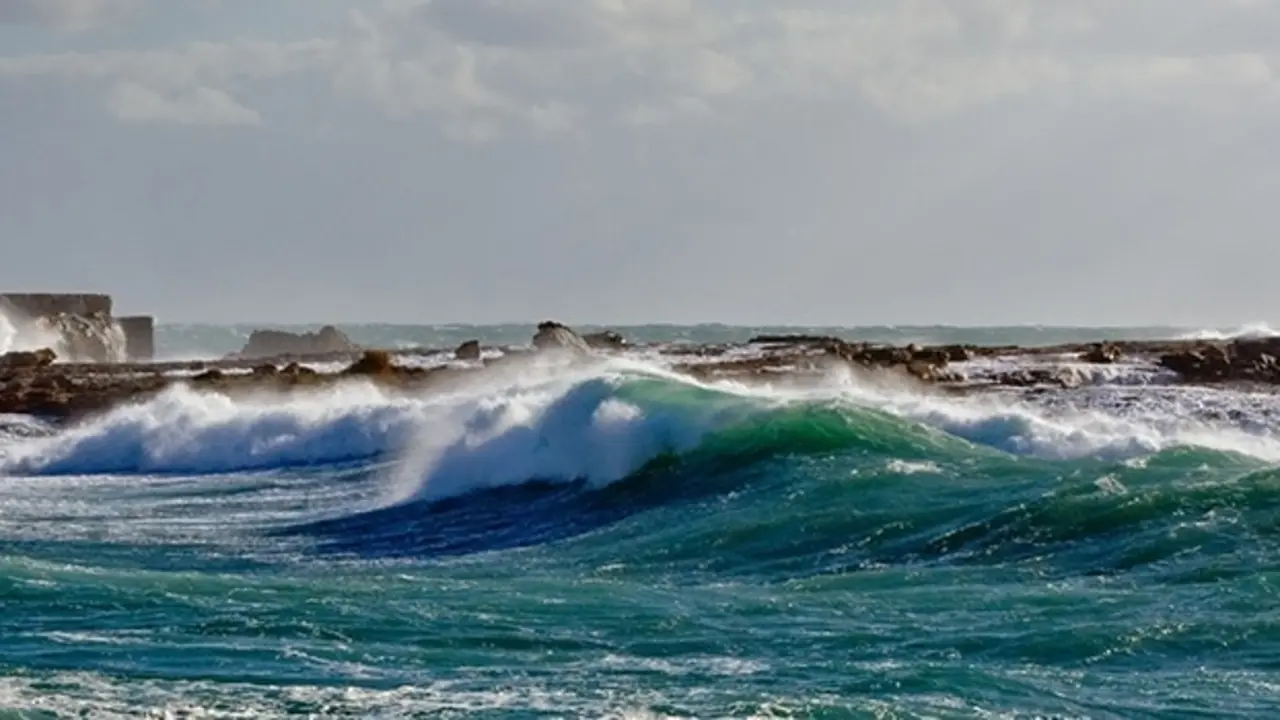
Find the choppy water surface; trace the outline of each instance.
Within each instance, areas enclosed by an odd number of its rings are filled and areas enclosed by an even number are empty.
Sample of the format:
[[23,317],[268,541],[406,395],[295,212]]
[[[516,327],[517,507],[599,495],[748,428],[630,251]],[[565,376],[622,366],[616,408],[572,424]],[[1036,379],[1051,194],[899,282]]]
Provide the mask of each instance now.
[[836,375],[806,389],[699,386],[639,361],[614,360],[585,368],[529,367],[448,395],[399,398],[363,385],[287,401],[233,401],[182,390],[62,431],[16,416],[0,426],[0,717],[163,715],[369,717],[1272,717],[1280,715],[1280,572],[1280,447],[1273,396],[1128,382],[1122,372],[1079,390],[1028,396],[937,397]]

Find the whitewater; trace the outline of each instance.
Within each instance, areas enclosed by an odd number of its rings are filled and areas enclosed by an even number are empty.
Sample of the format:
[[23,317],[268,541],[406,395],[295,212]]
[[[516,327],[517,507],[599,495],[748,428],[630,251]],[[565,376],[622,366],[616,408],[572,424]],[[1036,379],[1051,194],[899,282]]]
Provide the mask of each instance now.
[[[1280,542],[1280,403],[1271,392],[1180,386],[1143,366],[1099,369],[1079,389],[944,393],[834,369],[822,376],[751,385],[694,381],[641,352],[584,363],[551,358],[522,362],[433,394],[399,394],[359,380],[309,395],[231,398],[181,386],[66,428],[21,415],[0,419],[0,716],[400,717],[477,715],[499,717],[1268,717],[1280,710],[1280,624],[1275,620]],[[443,346],[457,336],[516,337],[522,328],[370,327],[352,332]],[[885,328],[886,335],[1060,338],[1108,330]],[[162,327],[162,353],[199,355],[238,329]],[[735,338],[757,328],[650,328],[665,341]],[[964,370],[979,375],[992,369],[976,361]]]

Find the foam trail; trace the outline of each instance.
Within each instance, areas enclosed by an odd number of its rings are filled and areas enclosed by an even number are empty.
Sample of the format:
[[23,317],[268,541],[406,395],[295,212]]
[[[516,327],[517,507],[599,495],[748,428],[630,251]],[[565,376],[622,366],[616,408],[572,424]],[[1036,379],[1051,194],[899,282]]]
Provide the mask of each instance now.
[[1206,422],[1189,417],[1185,409],[1176,405],[1165,408],[1151,401],[1127,412],[1077,409],[1055,411],[1005,396],[978,395],[959,398],[867,386],[843,373],[834,373],[835,381],[845,387],[846,397],[861,405],[873,407],[914,422],[924,424],[977,444],[1014,454],[1061,460],[1095,457],[1122,459],[1147,455],[1170,448],[1187,446],[1251,456],[1269,462],[1280,462],[1280,436],[1266,423],[1256,423],[1253,429]]
[[49,437],[0,446],[0,472],[7,474],[212,473],[274,468],[368,458],[397,450],[410,436],[429,406],[423,402],[389,396],[366,384],[352,384],[320,394],[302,395],[286,400],[235,400],[219,394],[198,392],[183,386],[175,386],[147,403],[120,407],[96,420]]
[[1244,339],[1255,339],[1268,338],[1280,336],[1280,332],[1272,328],[1265,322],[1246,323],[1233,329],[1204,329],[1184,334],[1178,339],[1189,340],[1201,340],[1214,341]]

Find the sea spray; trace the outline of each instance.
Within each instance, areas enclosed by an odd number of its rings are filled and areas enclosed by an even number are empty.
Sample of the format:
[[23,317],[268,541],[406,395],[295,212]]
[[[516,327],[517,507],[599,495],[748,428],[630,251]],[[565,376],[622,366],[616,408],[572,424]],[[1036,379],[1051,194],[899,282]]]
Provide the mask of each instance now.
[[[358,381],[291,395],[230,398],[183,388],[63,429],[15,417],[0,427],[0,658],[0,714],[114,717],[207,715],[708,717],[747,716],[1274,717],[1274,662],[1280,648],[1275,619],[1280,473],[1269,463],[1275,396],[1228,389],[1114,386],[1031,394],[939,395],[851,374],[808,384],[751,387],[697,383],[642,364],[604,362],[589,366],[513,363],[506,372],[421,396],[395,394]],[[407,499],[385,502],[398,470],[408,473]],[[595,476],[588,482],[523,482],[555,474]]]
[[126,359],[126,338],[119,324],[109,316],[100,314],[87,316],[66,314],[58,314],[45,317],[29,318],[14,312],[7,312],[0,306],[0,354],[13,351],[28,351],[46,348],[54,350],[60,360],[83,362],[120,362]]
[[382,458],[399,460],[389,498],[438,497],[535,480],[616,483],[663,454],[684,454],[733,427],[773,416],[789,407],[826,407],[855,418],[874,411],[899,419],[899,434],[916,425],[1004,453],[1058,459],[1098,456],[1123,459],[1181,445],[1246,454],[1268,461],[1280,460],[1280,437],[1266,424],[1244,427],[1190,417],[1174,408],[1131,409],[1126,416],[1084,408],[1052,409],[994,396],[952,397],[836,371],[806,384],[768,386],[700,383],[634,360],[602,360],[594,363],[530,362],[447,391],[408,396],[356,380],[323,391],[236,398],[179,385],[146,402],[128,405],[48,437],[0,445],[0,472],[11,474],[126,473],[217,473]]
[[29,319],[16,313],[7,312],[0,304],[0,354],[16,351],[28,351],[46,348],[59,349],[63,340],[57,330],[46,325]]

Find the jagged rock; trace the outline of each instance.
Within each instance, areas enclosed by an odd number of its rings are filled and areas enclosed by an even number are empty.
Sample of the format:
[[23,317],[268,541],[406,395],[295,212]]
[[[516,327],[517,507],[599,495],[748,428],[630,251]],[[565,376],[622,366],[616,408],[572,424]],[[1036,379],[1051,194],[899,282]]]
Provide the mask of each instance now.
[[363,356],[345,370],[343,374],[352,375],[381,375],[393,373],[396,369],[390,353],[384,350],[370,350],[365,352]]
[[1097,364],[1112,364],[1120,360],[1123,355],[1122,351],[1118,346],[1113,343],[1104,343],[1095,344],[1086,352],[1080,355],[1080,359],[1086,362]]
[[1280,338],[1245,338],[1234,341],[1229,347],[1228,354],[1232,356],[1237,363],[1251,364],[1267,357],[1273,358],[1280,357]]
[[196,375],[191,379],[195,382],[211,382],[221,380],[225,375],[222,371],[216,368],[213,368]]
[[1080,385],[1081,379],[1079,375],[1068,369],[1049,369],[1025,368],[1000,374],[995,379],[996,384],[1014,387],[1022,387],[1053,386],[1063,388],[1072,388]]
[[844,344],[841,339],[831,336],[822,336],[798,334],[794,335],[760,335],[749,339],[749,344],[771,344],[794,345],[835,345]]
[[358,348],[347,336],[332,325],[327,325],[314,333],[294,333],[276,330],[254,330],[245,346],[238,355],[243,358],[320,355],[358,351]]
[[591,353],[586,341],[571,329],[560,323],[552,321],[540,323],[532,342],[535,348],[539,350],[560,349],[567,349],[584,354]]
[[583,336],[584,342],[591,348],[599,349],[616,350],[625,349],[628,344],[627,340],[617,332],[611,331],[602,331]]
[[1232,375],[1232,354],[1223,346],[1211,345],[1194,349],[1165,354],[1160,357],[1159,364],[1188,380],[1199,381],[1209,381],[1224,380]]
[[921,380],[929,382],[937,380],[939,375],[939,366],[928,362],[920,361],[914,361],[906,364],[906,369],[909,374]]
[[274,364],[268,363],[255,366],[252,370],[252,374],[256,376],[273,376],[279,374],[278,368]]
[[315,375],[316,371],[309,367],[303,366],[296,362],[291,362],[281,370],[281,374],[292,376]]
[[934,351],[939,353],[944,356],[947,362],[965,362],[971,360],[974,356],[973,350],[969,347],[964,345],[951,345],[934,348]]
[[48,347],[33,351],[13,351],[0,355],[0,367],[8,369],[17,369],[40,368],[50,365],[56,360],[57,356],[56,352]]
[[459,360],[468,361],[481,360],[481,346],[478,340],[470,340],[461,344],[455,351],[455,358]]

